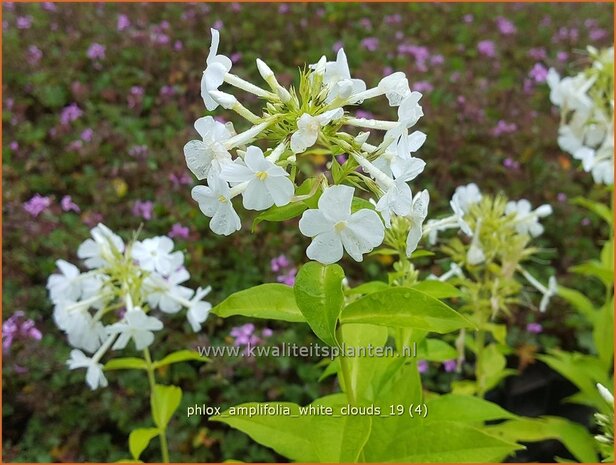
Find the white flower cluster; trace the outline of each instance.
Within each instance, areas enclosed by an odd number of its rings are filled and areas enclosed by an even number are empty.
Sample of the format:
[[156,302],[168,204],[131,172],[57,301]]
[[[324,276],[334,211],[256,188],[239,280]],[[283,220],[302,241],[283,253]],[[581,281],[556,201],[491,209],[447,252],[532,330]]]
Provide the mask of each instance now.
[[[137,350],[142,350],[151,345],[154,339],[154,332],[163,329],[163,323],[157,318],[149,315],[154,309],[173,314],[186,307],[188,321],[194,331],[199,331],[209,312],[211,305],[202,299],[209,293],[210,288],[193,290],[182,285],[191,276],[183,266],[184,254],[180,251],[173,251],[174,245],[170,238],[161,236],[125,244],[123,240],[102,223],[91,229],[91,237],[80,245],[77,254],[88,270],[82,273],[77,266],[63,260],[56,261],[60,273],[50,275],[47,285],[50,298],[54,305],[54,320],[58,327],[67,334],[69,344],[74,348],[68,363],[70,369],[87,368],[86,381],[92,389],[107,386],[100,360],[109,349],[124,349],[132,339]],[[93,354],[90,358],[84,352]]]
[[560,147],[582,163],[584,170],[591,173],[595,182],[599,184],[613,184],[614,156],[614,136],[613,132],[614,118],[613,79],[614,51],[610,48],[599,53],[596,49],[589,47],[589,52],[594,61],[590,67],[573,77],[560,78],[559,74],[553,69],[549,70],[547,81],[551,89],[550,98],[553,104],[561,108],[561,123],[558,140]]
[[[485,212],[480,208],[472,208],[481,201],[483,197],[477,185],[473,183],[457,187],[450,202],[454,214],[438,220],[428,220],[425,230],[431,244],[436,244],[438,237],[438,233],[450,229],[459,229],[470,238],[470,245],[466,253],[466,264],[472,266],[482,265],[486,260],[486,252],[481,242],[481,229],[484,222],[494,223],[494,218],[486,218],[481,215]],[[552,214],[552,207],[548,204],[544,204],[533,210],[529,200],[522,199],[517,201],[508,201],[504,208],[502,219],[513,225],[517,234],[524,235],[533,238],[540,236],[544,231],[544,226],[540,224],[540,220]],[[518,266],[518,270],[532,286],[536,288],[543,296],[540,305],[540,311],[545,311],[551,297],[555,295],[557,288],[555,277],[550,278],[547,286],[542,284],[522,267]],[[463,264],[452,263],[450,270],[440,277],[429,276],[433,279],[446,280],[455,276],[463,278]],[[474,229],[468,224],[474,224]]]
[[[211,217],[210,228],[217,234],[228,235],[242,228],[231,199],[241,195],[244,208],[259,211],[276,209],[320,195],[317,208],[299,210],[301,232],[313,240],[307,251],[308,257],[326,264],[338,262],[345,251],[357,261],[383,242],[385,227],[390,227],[393,215],[409,218],[411,224],[406,247],[410,256],[422,235],[422,224],[427,214],[429,196],[426,190],[412,195],[408,183],[423,171],[426,162],[411,155],[425,143],[426,135],[418,131],[408,132],[424,114],[419,103],[422,94],[411,91],[405,73],[397,72],[383,78],[376,87],[368,89],[362,79],[352,79],[344,50],[340,49],[334,62],[324,57],[301,73],[299,87],[287,89],[280,85],[272,70],[259,58],[255,63],[269,90],[263,89],[231,73],[231,59],[218,53],[219,33],[212,28],[212,42],[201,84],[201,93],[207,110],[213,111],[219,106],[234,111],[253,126],[237,135],[231,123],[224,124],[209,116],[198,119],[194,126],[202,139],[188,142],[183,149],[187,166],[199,180],[207,180],[207,185],[193,187],[192,195],[205,215]],[[345,112],[345,106],[355,106],[367,99],[385,95],[391,107],[397,107],[397,122],[358,118]],[[218,90],[224,83],[254,95],[263,101],[261,116],[257,115],[241,104],[235,96]],[[343,127],[355,127],[385,132],[377,145],[368,143],[369,131],[353,135],[343,131]],[[375,207],[365,202],[354,202],[355,187],[369,190],[375,197]],[[314,167],[315,156],[331,157],[326,167],[330,170],[324,174]],[[314,187],[308,195],[296,191],[303,182],[312,180]],[[253,144],[260,140],[271,148],[263,149]],[[339,154],[349,156],[344,162],[340,162]],[[357,208],[358,203],[367,208]]]

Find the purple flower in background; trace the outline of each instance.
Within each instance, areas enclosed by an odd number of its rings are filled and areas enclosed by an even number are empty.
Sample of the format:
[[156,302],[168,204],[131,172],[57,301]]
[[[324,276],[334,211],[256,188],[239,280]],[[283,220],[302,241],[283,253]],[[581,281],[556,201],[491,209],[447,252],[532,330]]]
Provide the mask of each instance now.
[[92,141],[93,135],[94,135],[94,131],[90,128],[85,128],[81,133],[80,137],[84,142],[88,142]]
[[285,14],[289,12],[290,10],[290,9],[289,5],[285,3],[281,3],[278,8],[278,12],[281,14]]
[[584,226],[589,226],[591,224],[591,220],[587,217],[586,217],[581,220],[581,225]]
[[12,141],[9,145],[10,150],[13,150],[11,151],[16,152],[19,148],[19,143],[16,141]]
[[290,262],[289,261],[285,255],[280,255],[280,256],[273,258],[270,263],[271,267],[272,272],[278,272],[282,269],[289,266]]
[[566,202],[568,198],[566,194],[562,192],[559,192],[557,195],[557,200],[562,203]]
[[223,29],[224,25],[223,21],[219,19],[215,21],[212,27],[215,29],[219,30]]
[[453,360],[448,360],[443,362],[443,367],[445,371],[449,373],[452,372],[456,371],[458,364],[456,360],[452,359]]
[[49,12],[53,12],[57,11],[57,9],[56,5],[52,2],[43,2],[41,5],[44,10]]
[[393,68],[389,66],[388,66],[383,69],[383,77],[391,75],[393,72]]
[[568,61],[569,55],[567,52],[563,51],[559,51],[558,53],[557,51],[557,60],[561,62],[564,62]]
[[541,83],[546,81],[548,73],[548,69],[544,65],[540,63],[536,63],[530,71],[528,76],[538,83]]
[[377,50],[379,46],[379,42],[378,38],[372,37],[366,37],[368,38],[364,38],[361,42],[361,46],[367,50],[370,51],[375,51]]
[[528,323],[526,327],[527,332],[531,333],[532,334],[540,334],[543,330],[543,328],[541,324],[534,322],[530,323]]
[[255,346],[262,342],[258,336],[254,334],[255,330],[255,326],[251,322],[240,326],[232,328],[230,334],[234,339],[234,346]]
[[463,17],[463,21],[468,24],[473,22],[474,20],[474,18],[472,14],[465,14]]
[[367,18],[362,18],[359,22],[360,25],[366,30],[371,30],[372,28],[372,22]]
[[134,145],[129,148],[128,153],[131,157],[142,159],[146,157],[148,154],[148,146],[144,145]]
[[16,25],[18,29],[29,29],[32,25],[32,20],[33,22],[32,16],[18,16],[16,20]]
[[6,10],[10,11],[14,11],[15,6],[14,2],[3,2],[3,5]]
[[116,27],[117,27],[117,31],[123,31],[127,29],[131,26],[131,23],[127,15],[123,14],[119,14],[117,18],[117,22]]
[[426,63],[430,56],[429,50],[423,46],[418,46],[410,44],[400,44],[397,49],[398,53],[402,55],[406,54],[414,57],[416,65],[419,71],[427,71]]
[[183,226],[179,223],[175,223],[172,227],[168,235],[171,238],[180,238],[187,239],[189,236],[190,231],[188,227]]
[[46,196],[42,196],[39,194],[35,194],[32,198],[23,204],[24,210],[32,216],[36,217],[48,208],[51,204],[51,199]]
[[604,38],[608,35],[607,31],[601,28],[590,30],[589,37],[592,41],[596,41],[600,40]]
[[389,25],[398,24],[402,22],[402,16],[399,14],[394,14],[392,15],[386,15],[384,18],[384,22]]
[[241,52],[235,52],[230,55],[231,62],[234,64],[238,63],[242,58],[242,56],[243,56]]
[[28,47],[27,60],[28,63],[33,66],[38,64],[40,60],[41,60],[43,56],[43,52],[37,46],[33,45],[32,45]]
[[517,125],[514,123],[509,123],[504,120],[499,120],[496,125],[491,131],[491,134],[496,137],[505,134],[511,134],[517,130]]
[[430,83],[426,81],[416,81],[412,86],[412,90],[415,91],[423,93],[425,92],[429,92],[433,90],[433,85]]
[[342,155],[337,155],[336,158],[339,164],[340,162],[341,166],[343,164],[347,161],[348,157],[346,154],[340,154]]
[[418,372],[422,374],[427,372],[429,367],[428,362],[425,360],[419,360],[417,363]]
[[488,57],[494,57],[496,54],[495,43],[489,40],[482,40],[484,41],[480,41],[477,45],[477,49],[480,54],[485,56]]
[[130,109],[138,107],[141,104],[145,91],[143,87],[139,86],[132,86],[129,93],[127,97],[127,104]]
[[338,41],[334,43],[332,47],[332,50],[337,53],[342,47],[343,49],[343,43],[340,41]]
[[430,59],[430,63],[433,65],[442,65],[444,62],[445,61],[443,56],[439,54],[435,54],[437,55],[432,55]]
[[183,48],[183,43],[181,40],[177,40],[174,42],[173,49],[176,51],[181,51]]
[[145,220],[149,220],[152,219],[153,209],[153,201],[145,201],[137,200],[133,205],[132,210],[132,214],[137,217],[141,217]]
[[241,11],[242,7],[242,6],[240,3],[236,2],[232,2],[231,5],[231,9],[233,12],[237,12]]
[[507,19],[503,17],[498,17],[497,20],[497,26],[502,35],[511,35],[516,33],[517,29],[513,23]]
[[72,103],[64,108],[63,109],[60,116],[60,121],[62,125],[66,126],[79,118],[83,115],[83,111],[78,107],[76,103]]
[[297,268],[291,268],[286,271],[286,272],[281,274],[277,277],[277,281],[286,285],[290,286],[294,286],[297,272]]
[[504,159],[503,164],[504,167],[511,170],[519,170],[520,166],[519,162],[512,159],[513,158],[508,157]]
[[41,340],[42,336],[41,331],[37,329],[33,320],[25,318],[25,313],[21,311],[17,311],[2,324],[2,340],[3,352],[8,352],[15,341],[21,339],[26,339]]
[[96,61],[103,60],[105,57],[106,48],[104,45],[97,43],[92,43],[89,47],[87,51],[87,55],[91,60]]
[[188,185],[192,184],[192,178],[185,172],[178,174],[174,173],[170,173],[169,175],[169,179],[173,185],[174,188],[177,189],[184,185]]
[[536,60],[542,60],[546,58],[546,52],[544,48],[542,47],[537,47],[529,49],[528,54],[530,57]]
[[173,86],[169,85],[164,85],[160,90],[159,94],[163,97],[170,97],[174,95],[175,93],[175,89]]
[[72,197],[69,195],[65,195],[61,200],[61,207],[63,211],[67,212],[72,211],[76,212],[80,212],[80,208],[72,201]]
[[262,336],[268,338],[266,337],[271,337],[273,334],[273,330],[267,327],[262,330]]

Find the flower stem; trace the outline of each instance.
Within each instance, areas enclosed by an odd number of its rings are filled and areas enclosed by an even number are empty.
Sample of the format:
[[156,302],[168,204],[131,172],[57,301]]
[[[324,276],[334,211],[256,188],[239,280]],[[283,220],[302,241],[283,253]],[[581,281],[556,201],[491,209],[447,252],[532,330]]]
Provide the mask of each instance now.
[[[144,356],[146,364],[146,367],[151,394],[153,397],[155,394],[154,388],[156,384],[153,364],[151,358],[150,353],[147,347],[144,351]],[[160,428],[159,434],[161,449],[162,459],[163,463],[169,463],[169,459],[168,444],[166,434],[166,427],[164,428]],[[154,414],[152,411],[152,417]]]

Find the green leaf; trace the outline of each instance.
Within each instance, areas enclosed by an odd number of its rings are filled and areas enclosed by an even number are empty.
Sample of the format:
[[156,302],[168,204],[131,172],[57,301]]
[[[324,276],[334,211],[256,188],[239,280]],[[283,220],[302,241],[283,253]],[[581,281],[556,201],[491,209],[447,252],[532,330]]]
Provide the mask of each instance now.
[[605,268],[613,272],[614,254],[613,245],[613,241],[611,240],[605,243],[601,251],[601,262]]
[[417,290],[408,288],[393,288],[373,293],[359,299],[349,304],[341,313],[341,323],[362,323],[393,327],[413,328],[440,333],[445,333],[455,331],[459,329],[474,326],[469,320],[442,302]]
[[412,287],[414,289],[425,293],[437,299],[449,298],[454,297],[458,297],[462,294],[459,290],[449,283],[436,280],[424,280],[426,281],[421,281]]
[[182,350],[171,353],[160,360],[153,363],[154,368],[159,368],[166,365],[188,361],[198,361],[205,362],[209,360],[208,358],[200,355],[194,350]]
[[608,301],[598,313],[596,323],[593,328],[593,339],[600,359],[607,372],[612,367],[614,351],[614,308],[613,301]]
[[104,370],[109,370],[132,369],[141,369],[146,370],[147,368],[146,362],[143,359],[134,357],[126,357],[124,358],[117,358],[109,360],[104,366]]
[[428,412],[428,420],[418,423],[416,419],[407,419],[404,425],[388,422],[389,418],[374,419],[372,427],[373,432],[364,450],[365,462],[431,463],[499,462],[507,456],[516,450],[523,449],[519,445],[490,435],[475,427],[451,421],[430,421]]
[[296,303],[312,330],[321,340],[330,345],[337,345],[336,334],[336,325],[344,303],[344,295],[342,289],[342,281],[344,277],[344,270],[337,264],[325,266],[315,262],[308,262],[300,268],[296,278],[294,289]]
[[475,422],[480,423],[486,421],[517,418],[517,416],[507,411],[498,405],[478,397],[474,396],[448,394],[434,398],[427,402],[429,421],[453,421],[465,423],[471,423]]
[[345,293],[347,295],[364,295],[369,294],[389,288],[388,284],[384,282],[380,281],[371,281],[373,282],[368,282],[360,285],[354,288],[346,290]]
[[279,320],[293,322],[306,322],[296,303],[293,288],[283,284],[271,283],[261,285],[235,293],[230,296],[221,303],[212,309],[212,313],[224,318],[237,315],[246,316],[256,318]]
[[[349,463],[358,461],[362,449],[370,433],[371,418],[367,416],[332,416],[301,413],[299,405],[291,403],[248,403],[229,409],[222,414],[211,418],[212,421],[222,422],[245,433],[258,443],[270,448],[294,462]],[[346,398],[342,395],[335,395],[313,401],[312,406],[332,407],[333,411],[340,412],[340,404],[346,404]],[[249,416],[244,409],[254,408],[263,410],[268,407],[276,409],[282,414],[254,414]],[[285,407],[288,408],[288,414],[283,414]]]
[[550,417],[533,419],[528,418],[512,420],[493,426],[488,427],[490,432],[506,440],[524,442],[531,442],[549,439],[555,439],[561,441],[580,462],[587,463],[596,463],[598,459],[595,447],[595,441],[593,437],[582,425],[571,422],[563,418]]
[[456,349],[440,339],[436,339],[426,338],[418,345],[417,354],[417,358],[420,359],[429,361],[442,362],[448,360],[455,359],[458,357],[458,353]]
[[595,319],[596,313],[593,303],[582,293],[576,290],[559,285],[557,288],[558,295],[566,300],[576,308],[581,313],[587,318],[589,322],[593,323]]
[[497,344],[490,344],[483,349],[483,351],[479,367],[484,377],[484,381],[483,392],[486,392],[495,387],[506,377],[516,373],[516,370],[506,369],[506,358],[500,351]]
[[254,218],[252,229],[253,233],[258,224],[263,221],[276,222],[286,221],[299,216],[306,210],[309,208],[308,204],[302,201],[298,201],[280,207],[275,205],[264,211]]
[[160,430],[165,430],[168,423],[181,402],[182,392],[181,388],[171,385],[160,385],[156,384],[154,387],[151,397],[151,408],[154,421]]
[[138,460],[141,454],[147,447],[152,439],[159,435],[159,431],[158,428],[140,428],[132,431],[129,436],[129,449],[132,456],[135,460]]
[[612,212],[609,207],[601,203],[592,201],[586,198],[582,197],[577,197],[572,199],[572,203],[583,207],[598,215],[602,219],[608,223],[608,225],[612,225],[613,220],[613,216]]
[[614,274],[613,269],[605,266],[600,262],[596,260],[591,260],[582,264],[571,267],[570,270],[575,273],[598,278],[605,286],[611,286],[613,282],[614,278]]

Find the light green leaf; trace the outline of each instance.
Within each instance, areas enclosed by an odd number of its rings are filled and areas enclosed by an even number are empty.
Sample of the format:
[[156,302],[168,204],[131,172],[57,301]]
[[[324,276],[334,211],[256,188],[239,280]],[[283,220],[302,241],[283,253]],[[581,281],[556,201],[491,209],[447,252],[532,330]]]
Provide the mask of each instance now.
[[426,338],[418,345],[417,354],[417,358],[428,361],[441,362],[448,360],[455,359],[458,357],[458,353],[456,349],[440,339],[436,339]]
[[[362,449],[370,434],[371,419],[367,416],[331,416],[301,413],[299,405],[291,403],[248,403],[229,409],[222,414],[211,418],[212,421],[222,422],[245,433],[258,443],[270,448],[293,461],[302,462],[349,463],[358,461]],[[340,404],[346,404],[346,398],[342,395],[335,395],[313,401],[313,406],[321,405],[332,408],[335,413],[340,413]],[[265,409],[267,405],[281,413],[288,407],[288,414],[257,414],[249,416],[240,409],[258,408]]]
[[459,290],[449,283],[436,280],[424,280],[426,281],[421,281],[412,287],[414,289],[425,293],[437,299],[441,299],[454,297],[458,297],[462,294]]
[[498,346],[495,344],[490,344],[483,349],[482,357],[479,362],[480,366],[479,367],[484,378],[483,392],[486,392],[495,387],[506,377],[516,373],[516,370],[506,369],[506,358],[499,350]]
[[600,360],[604,364],[606,371],[610,371],[612,367],[614,351],[614,308],[613,301],[608,301],[598,313],[596,323],[593,328],[593,338]]
[[133,357],[126,357],[124,358],[115,358],[108,361],[104,366],[104,370],[109,371],[109,370],[132,369],[141,369],[145,370],[148,368],[144,359]]
[[517,418],[517,416],[505,410],[498,405],[478,397],[474,396],[448,394],[432,399],[427,402],[428,410],[428,414],[430,421],[453,421],[465,423],[470,423],[475,422],[480,423],[486,421]]
[[142,452],[146,449],[150,442],[153,438],[159,435],[159,431],[158,428],[140,428],[132,431],[129,436],[129,449],[131,454],[135,460],[138,460]]
[[153,363],[154,368],[159,368],[166,365],[188,361],[198,361],[205,362],[209,360],[208,358],[200,355],[196,351],[192,350],[180,350],[170,354],[166,356],[162,359]]
[[581,313],[587,318],[589,322],[593,323],[596,316],[595,308],[592,302],[582,293],[576,290],[559,285],[557,288],[558,295],[566,300],[576,308]]
[[345,290],[345,295],[364,295],[369,294],[389,288],[388,284],[384,282],[380,281],[371,281],[373,282],[368,282],[360,285],[351,289]]
[[614,280],[614,273],[612,269],[603,265],[600,261],[595,260],[591,260],[582,264],[571,267],[570,270],[575,273],[584,275],[594,277],[598,279],[606,286],[611,286]]
[[237,292],[233,294],[212,309],[212,313],[224,318],[237,315],[266,319],[279,320],[293,322],[304,322],[305,320],[296,303],[293,288],[283,284],[271,283],[261,285]]
[[580,462],[587,463],[596,463],[598,460],[594,438],[582,425],[571,422],[563,418],[553,417],[546,417],[534,419],[527,418],[512,420],[487,428],[491,433],[506,440],[522,442],[531,442],[549,439],[555,439],[561,441]]
[[473,325],[469,320],[442,302],[419,291],[408,288],[393,288],[370,294],[351,303],[341,313],[341,323],[362,323],[394,327],[413,328],[440,333],[450,332]]
[[299,216],[310,207],[304,201],[298,201],[280,207],[275,205],[257,215],[253,222],[252,231],[254,232],[257,225],[262,221],[277,222],[289,220]]
[[154,421],[160,430],[164,430],[181,402],[182,392],[181,388],[171,385],[157,385],[154,386],[151,396],[151,408]]
[[344,304],[344,295],[342,289],[342,281],[344,277],[344,271],[340,266],[335,264],[326,266],[316,262],[308,262],[300,268],[296,278],[294,289],[296,303],[314,333],[324,342],[333,346],[337,345],[336,330],[337,321]]
[[613,216],[612,212],[609,207],[601,203],[592,201],[586,198],[582,197],[577,197],[571,200],[573,204],[579,205],[587,209],[596,214],[610,225],[612,224],[613,220]]

